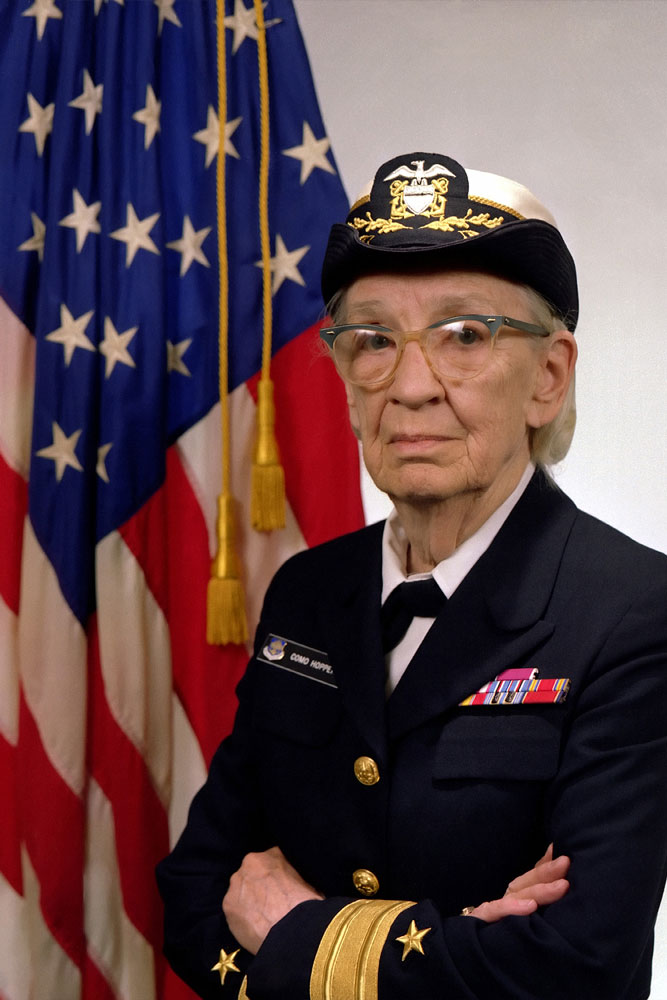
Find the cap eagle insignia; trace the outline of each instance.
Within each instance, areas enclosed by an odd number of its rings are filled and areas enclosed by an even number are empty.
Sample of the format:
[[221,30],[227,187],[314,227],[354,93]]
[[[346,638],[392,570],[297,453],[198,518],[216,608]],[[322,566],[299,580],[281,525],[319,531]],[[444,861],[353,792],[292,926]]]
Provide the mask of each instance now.
[[[439,163],[432,164],[428,169],[424,169],[424,160],[411,161],[411,166],[402,164],[382,179],[386,182],[403,180],[409,183],[400,185],[400,195],[405,206],[410,212],[416,215],[424,214],[436,198],[437,193],[436,186],[429,182],[435,178],[442,178],[455,176],[447,167]],[[399,193],[392,184],[391,192],[394,196]],[[446,190],[446,182],[443,189]]]

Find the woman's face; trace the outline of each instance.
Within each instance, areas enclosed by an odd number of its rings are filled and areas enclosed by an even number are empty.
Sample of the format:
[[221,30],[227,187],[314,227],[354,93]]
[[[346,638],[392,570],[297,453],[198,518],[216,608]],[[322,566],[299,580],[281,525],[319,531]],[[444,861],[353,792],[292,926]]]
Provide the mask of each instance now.
[[[459,380],[435,376],[417,342],[408,341],[392,382],[377,389],[346,385],[352,424],[361,439],[365,464],[376,485],[393,499],[418,504],[444,501],[462,493],[511,492],[529,459],[529,430],[551,421],[558,411],[563,393],[555,390],[564,363],[563,342],[569,342],[567,383],[576,349],[571,334],[563,330],[546,341],[505,328],[497,341],[486,368],[473,379]],[[534,323],[527,294],[517,285],[493,275],[477,272],[452,271],[421,274],[383,274],[361,277],[346,290],[340,322],[377,324],[401,331],[420,331],[437,321],[462,314],[503,315]]]

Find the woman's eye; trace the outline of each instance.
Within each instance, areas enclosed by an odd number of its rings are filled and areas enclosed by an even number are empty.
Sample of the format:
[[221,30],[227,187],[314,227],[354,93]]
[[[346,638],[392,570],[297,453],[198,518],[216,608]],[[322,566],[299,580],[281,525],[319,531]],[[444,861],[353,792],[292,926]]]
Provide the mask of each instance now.
[[456,332],[456,339],[458,343],[464,346],[475,345],[480,339],[479,331],[472,327],[466,326]]
[[356,338],[356,350],[362,352],[373,353],[385,350],[393,347],[395,343],[393,339],[385,333],[380,331],[373,331],[371,327],[358,331]]
[[366,346],[368,350],[375,351],[385,349],[393,344],[393,341],[385,335],[380,333],[377,333],[370,336],[366,339]]

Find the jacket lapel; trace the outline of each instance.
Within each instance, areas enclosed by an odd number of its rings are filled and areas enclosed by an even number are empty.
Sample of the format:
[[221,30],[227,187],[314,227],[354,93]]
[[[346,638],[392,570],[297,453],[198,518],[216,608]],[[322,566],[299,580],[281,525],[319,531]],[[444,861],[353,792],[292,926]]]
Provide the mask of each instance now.
[[529,656],[553,633],[553,625],[548,618],[548,605],[566,542],[576,516],[576,507],[538,471],[489,548],[454,593],[430,630],[389,700],[387,707],[388,739],[394,740],[429,719],[454,708],[466,697],[506,669]]
[[331,661],[345,708],[372,749],[378,761],[386,761],[385,690],[385,667],[380,638],[379,619],[382,579],[381,544],[383,521],[351,537],[355,545],[349,552],[348,564],[338,580],[332,582],[331,599],[323,613],[321,623]]

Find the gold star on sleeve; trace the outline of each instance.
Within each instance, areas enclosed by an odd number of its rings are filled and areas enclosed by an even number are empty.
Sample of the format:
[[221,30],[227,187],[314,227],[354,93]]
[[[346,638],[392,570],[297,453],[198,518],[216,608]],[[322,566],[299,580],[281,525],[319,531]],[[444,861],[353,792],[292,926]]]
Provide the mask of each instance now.
[[416,951],[423,955],[425,954],[422,945],[422,941],[424,937],[432,928],[429,928],[419,931],[414,920],[411,920],[407,933],[395,939],[403,945],[402,961],[404,961],[410,951]]
[[221,949],[219,961],[210,971],[219,971],[220,975],[221,985],[224,984],[226,976],[229,972],[240,972],[241,970],[234,964],[234,960],[241,949],[237,949],[228,955],[225,951]]

